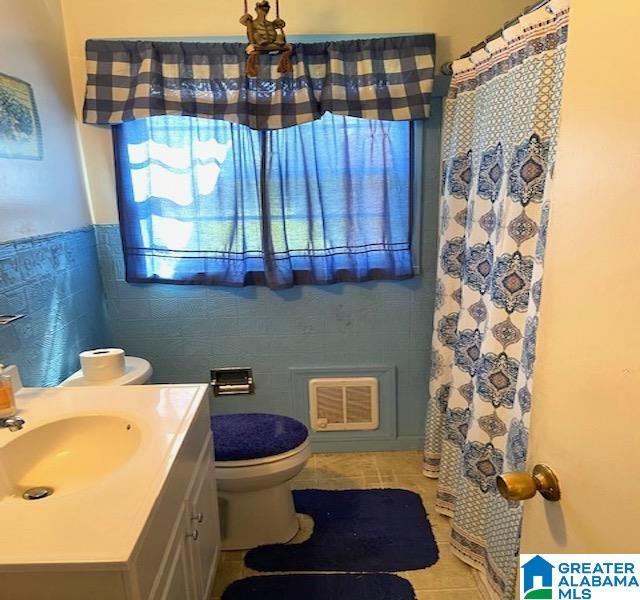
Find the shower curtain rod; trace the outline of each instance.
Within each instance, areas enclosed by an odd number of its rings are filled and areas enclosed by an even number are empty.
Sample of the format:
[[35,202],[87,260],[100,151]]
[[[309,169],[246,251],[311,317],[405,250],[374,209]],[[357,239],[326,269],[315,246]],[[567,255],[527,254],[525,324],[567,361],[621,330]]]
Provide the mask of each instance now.
[[[471,48],[459,57],[459,59],[467,58],[477,51],[485,47],[490,42],[498,38],[503,34],[504,30],[516,24],[521,17],[538,9],[548,4],[550,0],[539,0],[539,1],[525,8],[521,14],[504,23],[502,27]],[[452,74],[452,62],[446,62],[441,67],[441,73],[448,76]]]

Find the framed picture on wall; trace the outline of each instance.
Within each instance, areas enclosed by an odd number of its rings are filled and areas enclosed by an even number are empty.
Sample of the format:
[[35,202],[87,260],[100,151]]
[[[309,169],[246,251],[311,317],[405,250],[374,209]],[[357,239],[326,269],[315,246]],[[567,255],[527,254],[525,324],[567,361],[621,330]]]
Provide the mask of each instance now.
[[31,85],[19,79],[0,73],[0,157],[20,159],[41,160],[43,155],[42,133],[33,91]]

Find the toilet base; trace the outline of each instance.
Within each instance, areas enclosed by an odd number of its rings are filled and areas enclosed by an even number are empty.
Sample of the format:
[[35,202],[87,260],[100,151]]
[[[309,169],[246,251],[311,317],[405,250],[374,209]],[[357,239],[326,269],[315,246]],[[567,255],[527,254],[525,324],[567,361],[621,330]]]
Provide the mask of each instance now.
[[288,482],[265,489],[237,492],[219,491],[219,496],[222,543],[222,550],[243,550],[266,544],[289,542],[296,534],[300,526],[295,510],[292,494]]

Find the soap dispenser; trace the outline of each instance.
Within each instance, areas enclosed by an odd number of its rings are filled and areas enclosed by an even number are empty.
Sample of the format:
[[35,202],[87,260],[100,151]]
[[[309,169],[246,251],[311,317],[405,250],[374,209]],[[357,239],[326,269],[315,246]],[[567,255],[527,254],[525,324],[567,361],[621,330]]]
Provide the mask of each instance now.
[[10,374],[5,373],[4,365],[0,365],[0,419],[4,419],[16,415],[16,410],[15,397],[12,378]]

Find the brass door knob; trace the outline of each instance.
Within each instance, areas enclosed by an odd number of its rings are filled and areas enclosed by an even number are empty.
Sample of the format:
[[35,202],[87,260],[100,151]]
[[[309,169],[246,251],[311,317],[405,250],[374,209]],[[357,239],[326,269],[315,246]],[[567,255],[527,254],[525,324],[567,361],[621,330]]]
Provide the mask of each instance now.
[[559,484],[559,480],[551,468],[543,464],[539,464],[534,466],[532,474],[524,472],[511,472],[505,473],[497,477],[497,488],[503,498],[513,501],[518,501],[530,499],[538,492],[548,501],[559,501],[561,496]]

